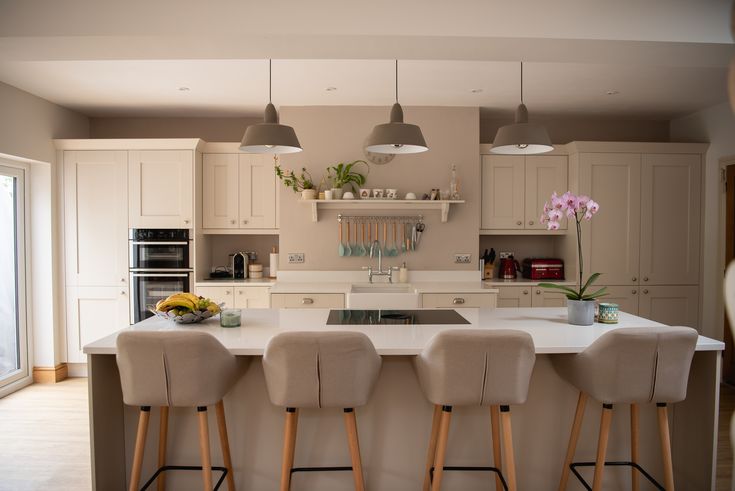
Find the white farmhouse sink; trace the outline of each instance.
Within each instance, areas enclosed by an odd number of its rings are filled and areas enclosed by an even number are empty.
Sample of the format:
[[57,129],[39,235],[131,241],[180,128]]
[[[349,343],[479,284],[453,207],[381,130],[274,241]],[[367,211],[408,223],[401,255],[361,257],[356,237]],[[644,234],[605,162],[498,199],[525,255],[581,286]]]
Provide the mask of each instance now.
[[353,284],[347,296],[347,308],[354,309],[409,309],[418,308],[419,298],[415,288],[409,284],[375,284],[365,283],[363,284]]

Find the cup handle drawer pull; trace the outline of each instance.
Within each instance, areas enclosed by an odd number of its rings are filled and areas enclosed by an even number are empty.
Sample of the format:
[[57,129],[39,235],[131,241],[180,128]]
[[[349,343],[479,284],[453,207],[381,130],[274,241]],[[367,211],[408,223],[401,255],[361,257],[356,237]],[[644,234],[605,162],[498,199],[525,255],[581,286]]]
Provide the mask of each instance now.
[[456,305],[460,304],[464,304],[466,299],[459,297],[453,299],[452,303]]
[[305,305],[309,305],[314,303],[314,300],[311,298],[305,297],[307,298],[303,298],[301,303]]

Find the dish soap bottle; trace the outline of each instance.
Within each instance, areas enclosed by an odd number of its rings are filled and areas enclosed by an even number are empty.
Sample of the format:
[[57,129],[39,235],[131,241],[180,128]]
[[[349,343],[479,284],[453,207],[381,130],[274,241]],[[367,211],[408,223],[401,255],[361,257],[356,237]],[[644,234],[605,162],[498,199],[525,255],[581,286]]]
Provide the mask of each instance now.
[[399,282],[402,283],[407,283],[408,281],[408,270],[406,264],[406,262],[403,262],[402,265],[399,270]]

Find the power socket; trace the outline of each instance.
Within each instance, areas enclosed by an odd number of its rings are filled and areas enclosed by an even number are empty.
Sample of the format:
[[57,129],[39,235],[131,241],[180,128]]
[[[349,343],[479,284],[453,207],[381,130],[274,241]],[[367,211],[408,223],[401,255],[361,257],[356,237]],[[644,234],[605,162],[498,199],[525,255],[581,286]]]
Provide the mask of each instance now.
[[295,264],[304,263],[305,261],[305,257],[304,253],[288,253],[288,263],[291,264]]
[[457,264],[469,264],[471,261],[471,254],[455,254],[454,257],[454,262]]

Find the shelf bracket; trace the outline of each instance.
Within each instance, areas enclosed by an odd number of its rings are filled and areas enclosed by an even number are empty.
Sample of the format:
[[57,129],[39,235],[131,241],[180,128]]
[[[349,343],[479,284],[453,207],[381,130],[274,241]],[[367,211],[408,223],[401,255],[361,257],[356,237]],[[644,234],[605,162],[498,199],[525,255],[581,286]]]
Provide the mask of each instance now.
[[318,208],[317,203],[316,201],[311,203],[311,208],[312,222],[318,222]]
[[450,203],[444,202],[442,203],[441,204],[441,222],[445,224],[448,220],[448,216],[450,205]]

